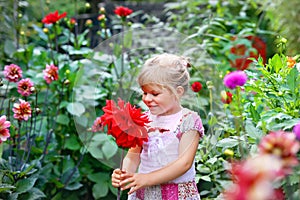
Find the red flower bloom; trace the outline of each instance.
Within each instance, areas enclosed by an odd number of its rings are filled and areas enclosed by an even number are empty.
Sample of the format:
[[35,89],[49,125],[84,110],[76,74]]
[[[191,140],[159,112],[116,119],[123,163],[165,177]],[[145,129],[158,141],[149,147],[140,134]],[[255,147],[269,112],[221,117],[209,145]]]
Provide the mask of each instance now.
[[22,79],[22,71],[20,67],[14,64],[9,64],[11,65],[6,65],[4,68],[4,75],[7,80],[11,82],[17,82],[21,77]]
[[105,108],[103,106],[104,115],[101,116],[100,119],[97,118],[94,124],[96,129],[96,127],[107,126],[108,129],[107,132],[108,135],[112,135],[116,140],[117,145],[124,148],[136,147],[137,145],[142,147],[143,142],[148,140],[148,136],[147,131],[145,125],[150,122],[147,116],[141,113],[141,109],[138,109],[130,104],[129,102],[125,104],[123,100],[119,99],[117,107],[116,104],[113,100],[107,100]]
[[44,76],[44,78],[49,85],[52,81],[58,80],[58,68],[54,65],[47,65],[45,70],[43,70]]
[[225,104],[230,104],[232,101],[232,93],[228,92],[230,91],[224,91],[224,89],[221,93],[221,101]]
[[8,129],[10,126],[11,125],[9,121],[6,121],[6,116],[4,115],[5,116],[1,116],[0,119],[0,144],[4,141],[6,141],[8,137],[10,137],[9,129]]
[[23,120],[27,121],[30,116],[31,118],[31,114],[32,112],[31,107],[29,103],[21,99],[19,99],[19,102],[21,103],[14,103],[13,107],[12,111],[13,109],[14,114],[14,118],[21,121]]
[[59,16],[57,9],[55,12],[51,13],[50,13],[43,18],[42,21],[45,24],[51,24],[55,23],[61,19],[62,18],[66,17],[67,13],[65,12],[60,15]]
[[248,59],[249,58],[253,58],[258,59],[259,55],[263,58],[264,64],[266,61],[266,46],[265,42],[260,39],[259,37],[255,36],[248,36],[245,38],[252,42],[252,48],[255,48],[257,52],[250,51],[249,55],[246,55],[247,49],[247,48],[244,44],[240,44],[235,46],[230,49],[231,53],[234,54],[239,57],[233,61],[230,61],[231,66],[239,70],[244,70],[248,68],[249,66],[253,61]]
[[132,13],[134,11],[132,10],[127,7],[119,6],[120,7],[116,7],[116,9],[114,11],[115,14],[121,17],[126,17]]
[[25,78],[27,79],[23,79],[18,82],[18,92],[23,96],[28,96],[33,93],[33,85],[34,85],[29,78]]
[[202,84],[199,82],[195,82],[191,85],[191,89],[195,92],[199,92],[202,88]]

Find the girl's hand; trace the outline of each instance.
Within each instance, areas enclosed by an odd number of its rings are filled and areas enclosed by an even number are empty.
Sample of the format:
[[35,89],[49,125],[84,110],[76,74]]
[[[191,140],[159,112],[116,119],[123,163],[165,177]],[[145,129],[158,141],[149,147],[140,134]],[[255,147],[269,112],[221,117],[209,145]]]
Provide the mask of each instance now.
[[125,171],[123,171],[118,168],[114,170],[111,176],[112,186],[116,188],[120,187],[120,181],[124,179],[121,177],[122,173],[125,173]]
[[147,174],[129,173],[123,173],[121,176],[122,181],[120,182],[121,190],[125,190],[130,188],[130,191],[127,193],[130,194],[138,190],[139,189],[149,186],[149,181],[148,176]]

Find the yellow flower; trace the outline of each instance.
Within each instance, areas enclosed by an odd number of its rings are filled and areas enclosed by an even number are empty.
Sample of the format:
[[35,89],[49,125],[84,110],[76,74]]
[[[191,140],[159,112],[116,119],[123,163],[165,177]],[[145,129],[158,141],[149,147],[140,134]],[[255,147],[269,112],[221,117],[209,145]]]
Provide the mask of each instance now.
[[49,29],[47,28],[43,28],[43,32],[46,33],[50,32],[49,31]]
[[232,157],[234,154],[234,153],[231,149],[227,149],[224,151],[224,155]]

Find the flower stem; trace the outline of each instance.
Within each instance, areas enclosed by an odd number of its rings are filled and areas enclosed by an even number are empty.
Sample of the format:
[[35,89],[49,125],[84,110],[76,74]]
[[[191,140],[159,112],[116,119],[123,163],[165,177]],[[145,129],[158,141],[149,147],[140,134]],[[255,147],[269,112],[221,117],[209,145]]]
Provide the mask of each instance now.
[[[119,167],[122,172],[123,161],[124,155],[124,148],[122,148],[121,158],[120,165]],[[119,188],[118,186],[117,200],[120,200],[121,194],[120,186]]]

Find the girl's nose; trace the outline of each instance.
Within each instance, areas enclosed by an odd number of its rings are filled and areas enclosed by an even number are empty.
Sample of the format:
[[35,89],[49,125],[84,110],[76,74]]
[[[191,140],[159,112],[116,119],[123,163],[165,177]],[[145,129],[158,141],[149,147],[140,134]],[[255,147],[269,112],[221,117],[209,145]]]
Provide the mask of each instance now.
[[152,95],[150,94],[145,94],[144,97],[144,101],[150,102],[152,99]]

